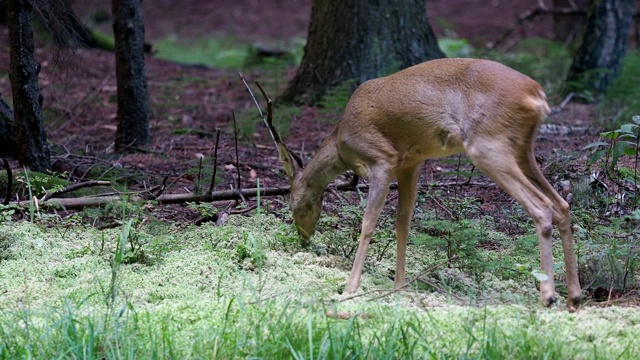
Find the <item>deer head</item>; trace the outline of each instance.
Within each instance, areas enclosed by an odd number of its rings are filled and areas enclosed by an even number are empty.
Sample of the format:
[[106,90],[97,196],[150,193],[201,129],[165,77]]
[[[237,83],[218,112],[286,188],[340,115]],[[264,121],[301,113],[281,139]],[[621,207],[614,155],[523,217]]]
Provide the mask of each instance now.
[[[273,105],[271,100],[267,95],[262,86],[256,82],[256,83],[267,103],[267,112],[266,117],[262,116],[276,146],[278,154],[283,170],[289,181],[290,189],[289,204],[293,214],[294,224],[305,246],[313,234],[321,212],[322,204],[322,195],[326,183],[319,188],[315,187],[316,184],[322,183],[322,179],[317,178],[323,171],[315,171],[316,179],[309,179],[303,175],[303,169],[304,167],[302,159],[288,148],[282,140],[273,123]],[[329,177],[336,176],[330,173]]]
[[552,241],[552,225],[558,227],[564,251],[568,294],[567,308],[576,308],[581,296],[574,251],[568,204],[545,179],[537,164],[533,150],[538,127],[549,112],[546,97],[540,85],[530,78],[496,62],[476,59],[441,59],[423,63],[385,77],[368,81],[359,86],[350,99],[339,122],[305,167],[283,142],[273,126],[271,102],[260,87],[268,103],[267,124],[278,150],[280,160],[291,185],[291,207],[298,232],[306,242],[312,234],[320,214],[323,190],[338,174],[349,169],[369,181],[369,195],[364,215],[358,248],[346,288],[346,292],[355,292],[359,286],[369,244],[393,179],[397,179],[398,197],[396,226],[397,254],[395,288],[405,285],[405,258],[410,222],[417,193],[419,168],[425,159],[444,157],[465,151],[474,164],[520,203],[532,218],[540,241],[541,267],[548,277],[540,286],[540,300],[549,307],[556,299],[553,272]]

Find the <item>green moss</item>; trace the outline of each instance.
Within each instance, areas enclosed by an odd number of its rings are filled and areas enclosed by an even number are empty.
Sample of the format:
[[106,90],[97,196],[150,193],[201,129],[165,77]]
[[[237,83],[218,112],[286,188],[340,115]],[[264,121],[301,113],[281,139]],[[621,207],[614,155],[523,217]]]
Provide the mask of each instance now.
[[[98,230],[88,227],[75,227],[64,233],[26,222],[0,226],[0,238],[11,238],[10,256],[0,262],[0,358],[22,357],[27,348],[32,357],[130,358],[129,353],[136,358],[223,358],[244,357],[280,358],[299,357],[330,358],[563,358],[613,358],[632,359],[639,356],[640,314],[635,308],[586,308],[573,315],[561,308],[545,309],[536,304],[535,287],[510,280],[494,279],[493,285],[484,289],[484,307],[454,305],[447,292],[410,290],[379,297],[380,292],[346,301],[338,291],[348,275],[350,260],[334,255],[317,255],[303,251],[292,242],[284,249],[277,239],[294,237],[292,228],[273,216],[265,214],[250,218],[232,217],[226,226],[187,226],[154,224],[130,230],[139,242],[136,246],[157,259],[153,262],[121,264],[116,273],[117,289],[113,306],[108,300],[117,240],[123,229]],[[393,253],[378,262],[369,261],[363,279],[363,289],[375,289],[392,286],[387,271],[393,267]],[[412,244],[408,269],[413,273],[432,265],[437,257],[437,249]],[[473,282],[471,278],[456,269],[442,269],[436,281]],[[321,245],[326,235],[321,233],[313,239]],[[501,305],[509,302],[526,305]],[[248,258],[253,266],[244,266]]]

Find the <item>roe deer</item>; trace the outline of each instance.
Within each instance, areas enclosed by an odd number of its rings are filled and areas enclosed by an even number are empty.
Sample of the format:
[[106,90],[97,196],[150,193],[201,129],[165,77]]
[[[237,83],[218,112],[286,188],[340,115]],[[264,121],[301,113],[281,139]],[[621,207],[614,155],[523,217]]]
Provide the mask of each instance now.
[[323,193],[327,185],[341,173],[349,169],[369,181],[369,192],[357,252],[345,291],[351,293],[358,290],[368,247],[392,180],[396,178],[399,196],[396,221],[397,259],[394,287],[405,285],[405,262],[408,233],[417,192],[419,168],[425,159],[442,157],[465,152],[474,164],[519,202],[533,219],[539,239],[541,267],[549,278],[540,284],[540,299],[547,307],[555,302],[552,249],[552,224],[557,225],[563,246],[568,294],[567,307],[574,310],[581,298],[568,204],[545,179],[535,160],[534,143],[538,128],[550,110],[542,87],[529,77],[496,62],[476,59],[442,59],[425,62],[388,76],[368,81],[359,86],[350,99],[339,122],[306,166],[283,143],[271,123],[271,103],[262,89],[269,104],[267,124],[276,143],[281,162],[290,182],[290,205],[299,235],[307,242],[313,233],[321,211]]

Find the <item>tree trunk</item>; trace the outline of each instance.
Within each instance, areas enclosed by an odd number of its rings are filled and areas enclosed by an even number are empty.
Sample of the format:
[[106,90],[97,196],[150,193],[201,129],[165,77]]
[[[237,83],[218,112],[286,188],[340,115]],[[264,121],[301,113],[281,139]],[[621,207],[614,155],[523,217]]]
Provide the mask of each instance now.
[[13,112],[9,106],[4,100],[0,93],[0,158],[11,157],[17,158],[15,135],[15,129]]
[[39,90],[38,77],[40,66],[35,59],[32,23],[33,15],[33,9],[29,0],[8,0],[8,17],[10,49],[10,68],[9,75],[12,86],[18,158],[21,164],[35,171],[44,172],[50,168],[50,154],[43,122],[42,111],[42,96]]
[[0,24],[7,24],[7,0],[0,0]]
[[630,25],[633,13],[633,0],[591,0],[587,17],[585,32],[582,43],[574,59],[567,78],[569,91],[578,91],[586,89],[600,93],[604,93],[609,83],[619,75],[626,50]]
[[117,95],[117,128],[115,142],[115,151],[120,152],[127,152],[132,151],[139,147],[150,143],[149,122],[149,112],[144,53],[144,28],[141,11],[141,0],[112,0],[112,8],[114,20],[113,27],[116,46],[115,52],[116,60]]
[[296,75],[278,101],[300,104],[313,104],[329,89],[349,80],[354,80],[354,87],[366,80],[379,77],[427,60],[444,57],[443,53],[438,47],[435,36],[426,16],[426,0],[407,0],[403,1],[391,0],[344,0],[340,1],[326,0],[313,0],[311,19],[303,58]]

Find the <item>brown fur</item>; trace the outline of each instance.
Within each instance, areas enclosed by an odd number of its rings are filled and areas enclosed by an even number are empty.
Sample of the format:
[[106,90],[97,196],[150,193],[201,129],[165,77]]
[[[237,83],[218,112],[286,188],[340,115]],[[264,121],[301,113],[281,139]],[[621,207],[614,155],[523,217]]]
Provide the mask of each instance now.
[[541,282],[541,301],[549,307],[555,300],[551,234],[552,224],[557,224],[564,249],[569,309],[576,308],[581,296],[574,253],[568,205],[545,179],[537,165],[533,151],[537,128],[550,111],[542,87],[530,78],[496,62],[473,59],[442,59],[422,63],[389,76],[364,82],[353,94],[340,121],[305,168],[300,168],[286,150],[280,154],[291,184],[291,206],[299,233],[306,241],[312,235],[321,210],[322,193],[329,182],[348,168],[368,180],[370,185],[369,197],[363,220],[360,242],[346,290],[353,293],[358,289],[368,246],[393,178],[398,180],[399,203],[396,223],[397,257],[395,287],[405,284],[405,255],[410,222],[417,192],[418,168],[425,159],[444,157],[465,151],[474,164],[523,205],[533,219],[540,240],[541,266],[550,279]]

